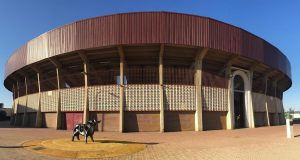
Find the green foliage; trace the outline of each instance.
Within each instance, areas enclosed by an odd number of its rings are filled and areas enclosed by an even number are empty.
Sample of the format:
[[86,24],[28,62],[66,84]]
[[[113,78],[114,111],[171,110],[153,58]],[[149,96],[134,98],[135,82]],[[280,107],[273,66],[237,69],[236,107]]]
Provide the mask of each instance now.
[[285,118],[288,119],[293,119],[293,117],[292,113],[294,113],[294,109],[290,108],[289,107],[289,111],[285,113]]
[[289,113],[285,113],[285,119],[293,119],[293,115],[292,115]]

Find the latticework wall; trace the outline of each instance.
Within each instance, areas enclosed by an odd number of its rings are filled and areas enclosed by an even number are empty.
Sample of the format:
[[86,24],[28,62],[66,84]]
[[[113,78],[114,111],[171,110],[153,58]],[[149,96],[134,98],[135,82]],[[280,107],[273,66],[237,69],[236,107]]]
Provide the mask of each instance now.
[[265,94],[252,92],[252,96],[253,106],[254,112],[264,112],[266,111],[265,104]]
[[165,110],[174,111],[194,111],[196,110],[195,105],[195,86],[191,85],[165,85],[164,88],[164,94],[165,106]]
[[54,91],[49,91],[41,92],[41,112],[55,112],[57,110],[58,104],[58,96],[59,94],[57,90],[52,90]]
[[126,85],[125,88],[125,110],[128,111],[158,111],[160,110],[159,103],[159,85],[139,85],[135,84],[137,85]]
[[[124,107],[126,111],[160,111],[159,100],[160,97],[159,92],[159,85],[155,84],[133,84],[124,86],[124,95],[125,103]],[[94,86],[88,87],[88,103],[90,111],[119,111],[120,99],[120,85],[102,85],[100,86]],[[191,85],[164,85],[164,96],[165,110],[172,111],[195,111],[195,86]],[[202,86],[202,100],[203,110],[208,111],[228,111],[228,93],[226,88],[222,88]],[[84,101],[84,87],[78,88],[61,89],[61,111],[83,111]],[[56,90],[51,91],[41,92],[41,112],[56,112],[58,101],[58,91]],[[269,113],[276,113],[274,112],[283,113],[284,111],[282,101],[278,97],[267,96],[266,98],[268,105],[268,109]],[[265,103],[265,94],[252,92],[253,107],[255,112],[266,112]],[[27,95],[27,112],[36,112],[38,108],[38,93]],[[23,113],[26,105],[26,95],[13,100],[15,101],[15,112]]]
[[268,109],[269,113],[275,113],[276,111],[276,106],[275,97],[269,96],[267,96]]
[[89,110],[92,111],[119,111],[120,102],[119,104],[120,96],[120,86],[118,85],[103,85],[101,86],[93,86],[88,88],[88,96]]
[[218,88],[214,87],[202,86],[202,100],[203,110],[208,111],[227,111],[228,109],[228,90],[224,88]]
[[19,102],[17,108],[18,106],[17,113],[24,113],[25,112],[26,102],[26,96],[23,96],[18,98]]
[[28,97],[27,108],[27,112],[36,112],[38,109],[38,99],[39,101],[38,97],[38,93],[34,93],[36,94],[29,94]]
[[79,88],[74,88],[62,89],[60,90],[61,100],[61,111],[83,111],[84,101],[84,87],[77,87]]

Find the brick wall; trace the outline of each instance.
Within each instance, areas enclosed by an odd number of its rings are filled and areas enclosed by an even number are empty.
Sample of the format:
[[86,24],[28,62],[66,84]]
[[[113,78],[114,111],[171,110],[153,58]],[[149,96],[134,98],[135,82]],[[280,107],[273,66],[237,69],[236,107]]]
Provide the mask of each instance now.
[[165,114],[165,131],[194,131],[195,129],[195,112],[191,111],[166,111]]
[[210,111],[203,111],[203,129],[206,130],[213,130],[226,129],[226,118],[227,112]]
[[129,112],[124,112],[124,128],[125,132],[135,132],[139,131],[140,132],[155,131],[159,131],[160,129],[160,116],[159,112],[154,112],[156,111],[150,112],[131,112],[127,111]]
[[91,112],[90,115],[90,119],[96,119],[97,121],[101,121],[101,123],[98,123],[97,127],[96,128],[97,131],[112,131],[116,132],[119,131],[119,112]]

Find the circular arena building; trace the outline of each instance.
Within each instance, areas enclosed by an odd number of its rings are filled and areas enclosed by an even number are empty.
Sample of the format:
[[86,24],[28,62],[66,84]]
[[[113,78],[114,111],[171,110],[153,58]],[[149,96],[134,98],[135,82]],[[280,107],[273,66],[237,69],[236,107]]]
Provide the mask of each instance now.
[[220,129],[251,128],[262,126],[279,125],[284,123],[284,111],[282,101],[283,93],[292,85],[290,63],[280,50],[264,40],[240,28],[210,18],[184,14],[165,12],[141,12],[110,15],[83,20],[68,24],[45,33],[33,39],[15,51],[6,63],[4,86],[13,93],[13,108],[12,125],[34,127],[47,127],[59,129],[72,129],[74,124],[85,122],[90,119],[102,120],[97,127],[97,131],[118,131],[122,132],[145,131],[180,131],[191,130],[196,131]]

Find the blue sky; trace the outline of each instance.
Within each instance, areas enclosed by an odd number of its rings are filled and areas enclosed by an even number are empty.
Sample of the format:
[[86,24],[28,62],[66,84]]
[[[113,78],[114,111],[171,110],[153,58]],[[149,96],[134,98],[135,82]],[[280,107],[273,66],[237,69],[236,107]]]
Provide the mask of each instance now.
[[57,27],[78,20],[98,16],[124,12],[145,11],[168,11],[186,13],[210,17],[222,21],[229,23],[242,28],[263,38],[280,49],[288,58],[291,62],[293,83],[292,87],[284,93],[284,105],[286,109],[290,107],[300,111],[300,96],[298,91],[300,90],[300,76],[299,72],[300,64],[300,57],[299,53],[300,49],[300,0],[281,1],[277,0],[267,0],[263,1],[259,0],[244,1],[240,0],[221,0],[217,1],[211,0],[189,0],[191,1],[165,0],[157,1],[149,0],[145,1],[141,0],[112,0],[108,1],[102,0],[10,0],[0,0],[0,62],[1,66],[0,73],[0,80],[2,84],[0,86],[0,102],[4,103],[6,107],[11,107],[12,94],[3,87],[4,71],[4,65],[10,55],[18,48],[28,41],[45,32]]

